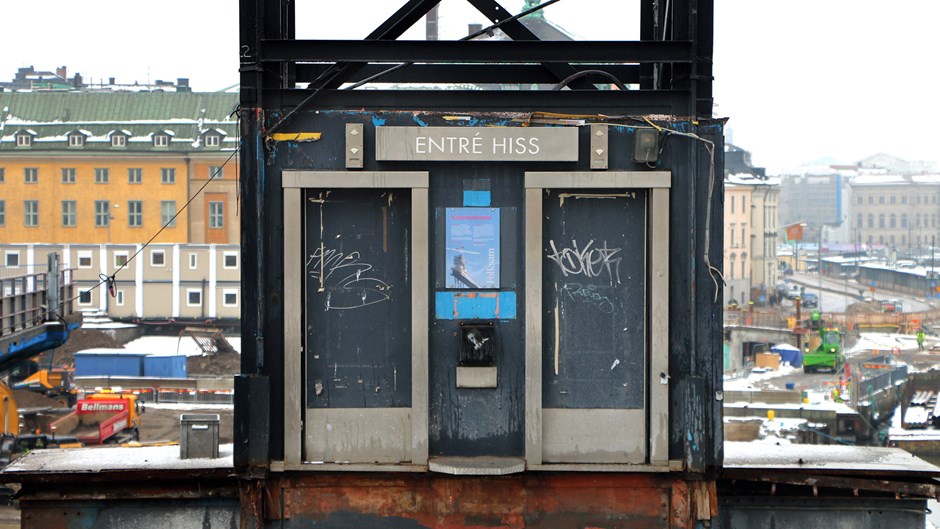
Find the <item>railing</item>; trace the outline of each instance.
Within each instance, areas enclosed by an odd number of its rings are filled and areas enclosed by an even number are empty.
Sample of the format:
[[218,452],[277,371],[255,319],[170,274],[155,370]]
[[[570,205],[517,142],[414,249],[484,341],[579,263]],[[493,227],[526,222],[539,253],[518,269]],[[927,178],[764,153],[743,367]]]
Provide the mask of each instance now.
[[[57,317],[64,317],[73,313],[72,302],[74,287],[72,281],[72,269],[58,271],[58,295],[49,296],[53,277],[46,265],[28,267],[3,267],[0,271],[0,337],[9,336],[42,324]],[[50,299],[59,300],[55,306],[50,306]]]

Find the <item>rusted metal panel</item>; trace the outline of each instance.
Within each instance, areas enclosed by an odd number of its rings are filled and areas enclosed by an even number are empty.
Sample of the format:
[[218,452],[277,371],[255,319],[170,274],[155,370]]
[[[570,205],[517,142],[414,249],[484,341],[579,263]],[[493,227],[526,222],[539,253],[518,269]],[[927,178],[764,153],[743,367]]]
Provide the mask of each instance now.
[[424,474],[300,473],[269,480],[265,483],[266,527],[333,527],[504,527],[509,528],[658,527],[693,528],[690,488],[686,482],[669,477],[643,474],[527,474],[497,477],[456,477]]

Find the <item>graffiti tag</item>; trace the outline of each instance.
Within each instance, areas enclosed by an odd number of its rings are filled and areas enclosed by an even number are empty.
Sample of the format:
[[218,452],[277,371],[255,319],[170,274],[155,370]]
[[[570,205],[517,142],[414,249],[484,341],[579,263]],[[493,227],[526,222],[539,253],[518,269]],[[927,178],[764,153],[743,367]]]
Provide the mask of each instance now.
[[588,278],[601,277],[605,272],[611,285],[620,284],[619,267],[622,257],[613,257],[620,252],[622,248],[608,248],[605,240],[600,247],[593,247],[595,242],[592,238],[583,248],[579,248],[578,242],[574,239],[570,248],[557,249],[554,241],[550,240],[551,253],[547,257],[557,264],[565,277],[582,275]]

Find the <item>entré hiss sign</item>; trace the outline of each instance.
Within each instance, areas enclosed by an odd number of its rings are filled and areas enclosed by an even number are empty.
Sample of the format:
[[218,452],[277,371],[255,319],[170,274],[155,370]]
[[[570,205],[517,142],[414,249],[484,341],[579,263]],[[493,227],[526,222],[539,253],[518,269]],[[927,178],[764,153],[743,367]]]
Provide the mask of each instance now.
[[384,126],[376,128],[376,160],[403,161],[578,161],[578,129],[573,127],[559,128],[500,127],[411,127]]

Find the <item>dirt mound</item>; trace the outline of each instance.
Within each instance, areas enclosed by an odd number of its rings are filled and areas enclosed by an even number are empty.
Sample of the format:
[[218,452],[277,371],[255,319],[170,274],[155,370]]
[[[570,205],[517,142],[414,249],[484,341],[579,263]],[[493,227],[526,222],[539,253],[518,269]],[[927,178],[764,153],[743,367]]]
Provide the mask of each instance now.
[[74,364],[73,353],[94,348],[123,348],[123,346],[106,334],[100,331],[79,328],[69,333],[69,338],[63,346],[40,354],[36,360],[42,368],[52,367],[57,368],[71,368]]
[[850,305],[846,308],[846,313],[850,314],[871,313],[881,313],[883,309],[880,304],[868,302],[857,302]]
[[55,400],[38,393],[32,391],[19,389],[14,389],[12,392],[18,408],[62,408],[66,407],[64,403]]
[[240,373],[240,354],[233,352],[220,352],[213,355],[209,355],[189,356],[187,360],[187,372],[189,376],[196,375],[208,375],[221,376],[234,375]]

